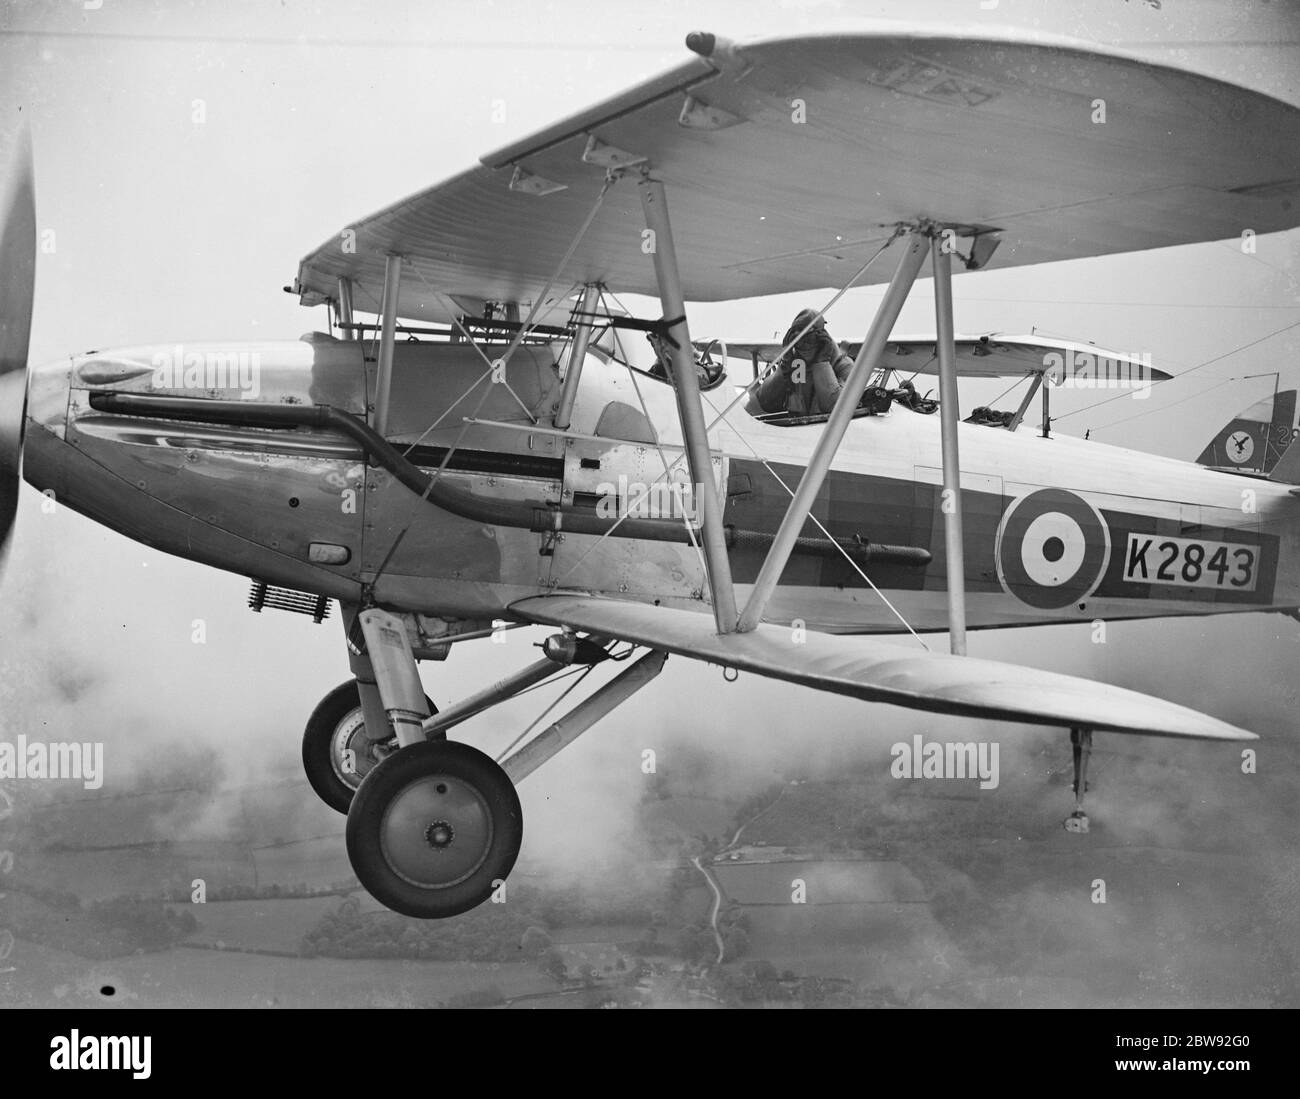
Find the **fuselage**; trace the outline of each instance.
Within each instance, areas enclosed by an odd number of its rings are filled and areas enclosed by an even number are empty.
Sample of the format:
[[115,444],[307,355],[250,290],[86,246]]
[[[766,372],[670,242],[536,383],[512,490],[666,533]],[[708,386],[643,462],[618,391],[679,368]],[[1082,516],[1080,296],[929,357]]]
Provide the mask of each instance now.
[[[32,371],[24,445],[24,477],[60,502],[136,540],[189,559],[295,590],[451,619],[482,621],[505,617],[513,600],[566,589],[704,610],[708,591],[701,556],[690,543],[577,533],[489,523],[423,501],[348,438],[324,428],[281,429],[122,415],[92,409],[90,394],[108,392],[194,397],[259,405],[324,405],[363,418],[373,402],[376,372],[361,343],[320,335],[276,343],[155,345],[81,355]],[[1289,608],[1300,605],[1299,501],[1282,485],[1074,438],[961,424],[959,429],[968,624],[971,628]],[[724,523],[745,532],[773,533],[821,429],[820,425],[778,426],[751,418],[739,403],[710,433],[715,452],[712,486],[691,486],[670,386],[588,355],[568,430],[551,427],[560,392],[557,345],[525,344],[493,382],[480,352],[468,344],[397,343],[387,438],[418,466],[477,496],[594,512],[681,519],[696,492],[712,490],[725,500]],[[939,420],[895,405],[888,413],[853,420],[819,497],[804,535],[915,548],[928,563],[852,562],[837,554],[798,552],[790,559],[766,619],[836,632],[880,632],[945,628],[947,617]],[[751,538],[732,545],[729,558],[739,601],[756,575],[767,547]],[[726,385],[704,395],[710,421],[736,396]],[[654,487],[668,466],[677,494]]]

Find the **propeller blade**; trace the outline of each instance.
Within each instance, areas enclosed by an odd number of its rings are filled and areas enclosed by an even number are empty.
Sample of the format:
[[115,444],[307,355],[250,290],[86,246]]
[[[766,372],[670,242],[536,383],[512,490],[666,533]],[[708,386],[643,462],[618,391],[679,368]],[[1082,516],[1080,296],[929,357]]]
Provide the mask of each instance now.
[[24,130],[17,143],[15,162],[3,210],[3,223],[0,227],[0,553],[8,541],[16,512],[20,474],[22,426],[26,393],[26,371],[34,292],[36,231],[33,172],[29,134]]

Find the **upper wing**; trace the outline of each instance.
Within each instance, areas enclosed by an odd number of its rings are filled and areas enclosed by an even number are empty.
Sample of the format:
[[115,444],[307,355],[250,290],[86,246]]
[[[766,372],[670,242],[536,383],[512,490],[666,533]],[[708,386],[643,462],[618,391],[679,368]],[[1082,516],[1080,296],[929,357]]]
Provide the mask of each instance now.
[[[1078,379],[1122,380],[1140,384],[1163,382],[1173,377],[1167,372],[1150,366],[1140,355],[1103,349],[1090,344],[1028,336],[1007,336],[995,333],[983,336],[957,336],[956,341],[956,371],[961,376],[1006,377],[1051,371],[1051,378],[1068,377]],[[931,337],[892,337],[881,353],[879,367],[905,373],[938,374],[935,338]],[[778,342],[726,342],[728,354],[746,357],[757,355],[763,362],[771,362],[783,347]],[[840,345],[848,354],[856,356],[862,344],[847,341]]]
[[718,635],[708,614],[577,595],[528,597],[511,605],[511,612],[528,621],[587,631],[840,694],[940,713],[1163,736],[1221,740],[1254,740],[1255,735],[1207,715],[1144,694],[1080,678],[967,656],[913,652],[873,638],[809,632],[801,643],[793,643],[789,629],[763,623],[749,633]]
[[[484,159],[477,167],[344,228],[301,262],[297,285],[308,305],[335,296],[339,276],[355,280],[357,308],[379,307],[386,253],[402,253],[418,272],[403,278],[397,312],[412,319],[441,317],[451,295],[466,300],[532,301],[541,291],[591,209],[614,151],[641,158],[666,186],[683,289],[687,300],[722,300],[844,284],[898,223],[921,220],[1002,230],[1003,242],[987,266],[1002,267],[1129,251],[1285,229],[1300,221],[1300,109],[1213,78],[1088,46],[1011,32],[974,38],[926,31],[769,39],[691,61]],[[652,265],[642,250],[643,221],[634,177],[616,183],[565,270],[555,300],[576,283],[602,282],[619,291],[656,293]],[[885,280],[891,263],[874,265],[862,282]],[[603,144],[592,163],[583,156],[592,138]]]

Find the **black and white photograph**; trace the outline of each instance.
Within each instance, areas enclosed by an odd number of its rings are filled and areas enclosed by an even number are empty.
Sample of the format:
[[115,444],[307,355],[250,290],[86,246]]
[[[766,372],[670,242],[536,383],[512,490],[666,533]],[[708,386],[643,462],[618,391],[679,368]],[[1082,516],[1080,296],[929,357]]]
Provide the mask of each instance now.
[[[1106,1013],[1109,1073],[1250,1074],[1255,1012],[1300,1006],[1300,4],[1289,0],[707,0],[612,4],[382,0],[5,0],[0,28],[0,1006],[49,1024],[33,1064],[146,1079],[163,1040],[109,1039],[166,1010],[265,1009],[365,1009],[430,1027],[483,1010],[856,1010],[959,1027],[1027,1008],[1067,1029],[1074,1012]],[[1142,1012],[1213,1010],[1214,1028],[1144,1025]]]

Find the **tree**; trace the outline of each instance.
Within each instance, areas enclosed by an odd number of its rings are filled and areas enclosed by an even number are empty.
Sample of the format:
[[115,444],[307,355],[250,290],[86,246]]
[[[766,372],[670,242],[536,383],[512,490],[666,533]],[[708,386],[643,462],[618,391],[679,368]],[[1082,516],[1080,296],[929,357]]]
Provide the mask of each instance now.
[[729,960],[733,960],[743,956],[748,952],[750,945],[749,935],[741,925],[737,924],[724,929],[722,933],[725,957]]
[[567,966],[561,953],[553,947],[545,951],[540,960],[539,964],[542,971],[555,980],[561,982],[565,981],[567,977]]
[[524,932],[520,940],[520,946],[526,957],[531,959],[539,957],[552,948],[553,942],[551,937],[543,928],[536,926],[530,926]]

